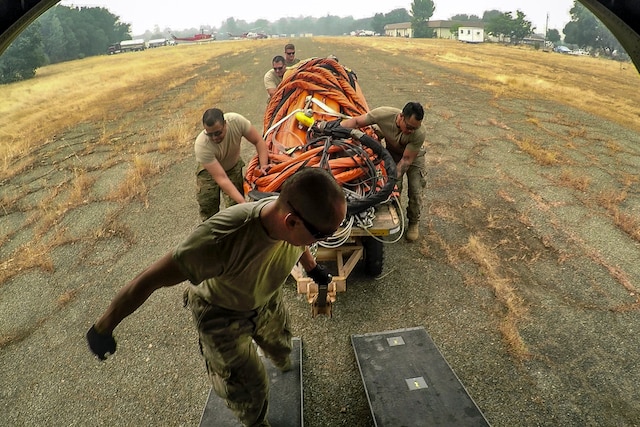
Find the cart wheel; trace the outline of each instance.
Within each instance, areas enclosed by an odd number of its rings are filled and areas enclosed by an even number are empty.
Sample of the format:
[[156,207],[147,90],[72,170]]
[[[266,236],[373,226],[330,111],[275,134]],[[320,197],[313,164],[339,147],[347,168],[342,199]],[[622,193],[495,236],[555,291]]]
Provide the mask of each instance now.
[[382,273],[383,265],[383,243],[371,237],[362,237],[362,244],[364,252],[364,264],[365,274],[372,277],[377,277]]

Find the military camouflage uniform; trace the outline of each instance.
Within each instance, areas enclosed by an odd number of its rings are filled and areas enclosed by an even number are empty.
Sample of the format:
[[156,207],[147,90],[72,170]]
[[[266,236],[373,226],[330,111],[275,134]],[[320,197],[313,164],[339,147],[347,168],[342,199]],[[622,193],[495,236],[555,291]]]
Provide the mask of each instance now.
[[[208,171],[199,164],[196,175],[197,187],[197,192],[196,196],[199,206],[200,217],[203,221],[220,211],[221,193],[224,201],[224,207],[228,207],[237,204],[231,197],[224,193]],[[244,194],[243,183],[244,177],[242,168],[246,165],[240,159],[233,168],[225,173],[241,194]]]
[[269,237],[259,219],[260,209],[276,198],[269,198],[256,202],[241,204],[225,209],[199,225],[189,237],[176,248],[172,256],[192,284],[185,293],[185,302],[191,309],[199,337],[200,347],[214,391],[227,401],[227,405],[246,426],[269,426],[266,420],[269,398],[269,384],[264,367],[251,340],[256,342],[277,367],[285,370],[290,362],[290,353],[292,348],[289,316],[282,300],[281,287],[305,249]]
[[[407,180],[407,195],[408,199],[407,210],[407,221],[411,224],[418,224],[421,216],[421,211],[424,195],[424,190],[426,186],[426,171],[425,150],[422,148],[418,155],[414,160],[405,173]],[[404,176],[402,179],[398,179],[396,184],[401,195],[403,189]],[[402,156],[395,155],[394,153],[390,153],[397,163],[401,160]]]
[[[217,160],[231,181],[241,194],[244,194],[242,169],[244,164],[240,156],[241,152],[241,142],[244,134],[248,133],[252,127],[250,121],[238,113],[224,113],[226,132],[221,142],[215,143],[206,135],[204,129],[197,137],[194,144],[196,161],[198,162],[197,174],[197,193],[196,197],[200,207],[200,215],[203,221],[218,212],[220,208],[220,188],[211,175],[203,166]],[[224,194],[225,208],[237,204],[228,195]]]
[[[424,125],[407,136],[396,124],[396,118],[403,110],[391,107],[379,107],[369,111],[365,117],[365,125],[375,124],[374,128],[379,137],[384,140],[385,146],[397,164],[402,158],[406,148],[419,153],[407,170],[406,174],[408,187],[407,192],[408,197],[407,218],[409,224],[415,224],[419,222],[426,183],[426,173],[425,150],[423,146],[426,136]],[[401,194],[404,176],[396,182]]]

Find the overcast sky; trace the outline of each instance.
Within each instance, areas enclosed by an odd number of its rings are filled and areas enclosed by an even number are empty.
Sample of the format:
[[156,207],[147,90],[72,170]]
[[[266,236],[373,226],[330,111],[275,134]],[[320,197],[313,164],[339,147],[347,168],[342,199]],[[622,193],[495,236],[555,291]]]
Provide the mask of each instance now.
[[[105,7],[115,15],[119,16],[122,22],[131,24],[132,34],[141,34],[157,25],[162,29],[170,28],[175,31],[203,26],[219,27],[227,18],[232,17],[250,22],[260,19],[275,21],[282,17],[293,17],[308,16],[319,17],[330,15],[343,17],[351,16],[357,19],[371,17],[376,13],[386,13],[398,8],[411,9],[412,0],[394,0],[382,2],[367,0],[323,0],[315,2],[303,1],[289,1],[239,0],[224,1],[200,0],[184,0],[168,2],[152,2],[136,0],[85,0],[75,1],[63,0],[59,4],[78,6],[94,6]],[[561,34],[565,24],[570,20],[569,11],[573,5],[574,0],[434,0],[435,10],[432,20],[445,20],[456,14],[474,14],[482,17],[483,11],[495,9],[504,12],[523,11],[536,28],[536,32],[543,33],[545,28],[547,13],[549,17],[549,29],[557,29]]]

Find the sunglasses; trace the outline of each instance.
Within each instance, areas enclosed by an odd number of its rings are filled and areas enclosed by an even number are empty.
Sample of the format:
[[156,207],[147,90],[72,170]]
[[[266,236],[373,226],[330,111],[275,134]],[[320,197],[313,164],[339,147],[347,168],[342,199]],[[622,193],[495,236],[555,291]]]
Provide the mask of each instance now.
[[218,131],[210,132],[206,132],[206,129],[204,132],[207,137],[217,137],[221,136],[224,130],[224,126],[226,126],[226,121],[223,125],[223,129]]
[[405,126],[408,132],[409,131],[414,131],[418,129],[420,127],[415,127],[408,124],[406,118],[403,117],[404,123],[405,121]]
[[302,222],[304,226],[311,235],[317,240],[324,240],[333,235],[336,231],[328,233],[320,231],[312,224],[305,219],[296,209],[291,203],[292,202],[288,201],[287,202],[292,211],[292,213],[296,215]]
[[282,71],[280,70],[284,69],[284,66],[279,66],[281,67],[274,67],[272,68],[276,71]]
[[291,52],[284,52],[288,55],[295,55],[295,51]]

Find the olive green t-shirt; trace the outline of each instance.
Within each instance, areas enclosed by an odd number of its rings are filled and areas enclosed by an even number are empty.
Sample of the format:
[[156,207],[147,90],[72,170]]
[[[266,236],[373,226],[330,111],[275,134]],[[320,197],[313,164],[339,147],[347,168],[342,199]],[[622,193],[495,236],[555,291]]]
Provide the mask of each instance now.
[[391,107],[378,107],[368,112],[365,117],[366,125],[376,124],[381,135],[385,140],[386,148],[394,155],[402,155],[406,148],[412,151],[419,152],[421,149],[426,138],[426,131],[423,125],[412,133],[407,135],[403,133],[396,123],[396,117],[403,112],[399,109]]
[[253,310],[267,303],[279,287],[284,283],[304,251],[304,247],[295,246],[283,241],[269,238],[260,220],[259,215],[262,208],[277,199],[272,197],[255,202],[235,205],[221,211],[198,226],[174,251],[173,257],[190,282],[196,286],[195,292],[209,303],[232,310],[243,311]]
[[224,114],[224,119],[226,123],[226,135],[220,143],[215,143],[206,135],[204,130],[198,135],[195,141],[195,153],[196,161],[201,165],[207,164],[217,159],[225,171],[228,171],[234,167],[240,158],[241,150],[241,142],[243,135],[249,132],[251,125],[250,121],[238,113],[229,112]]

